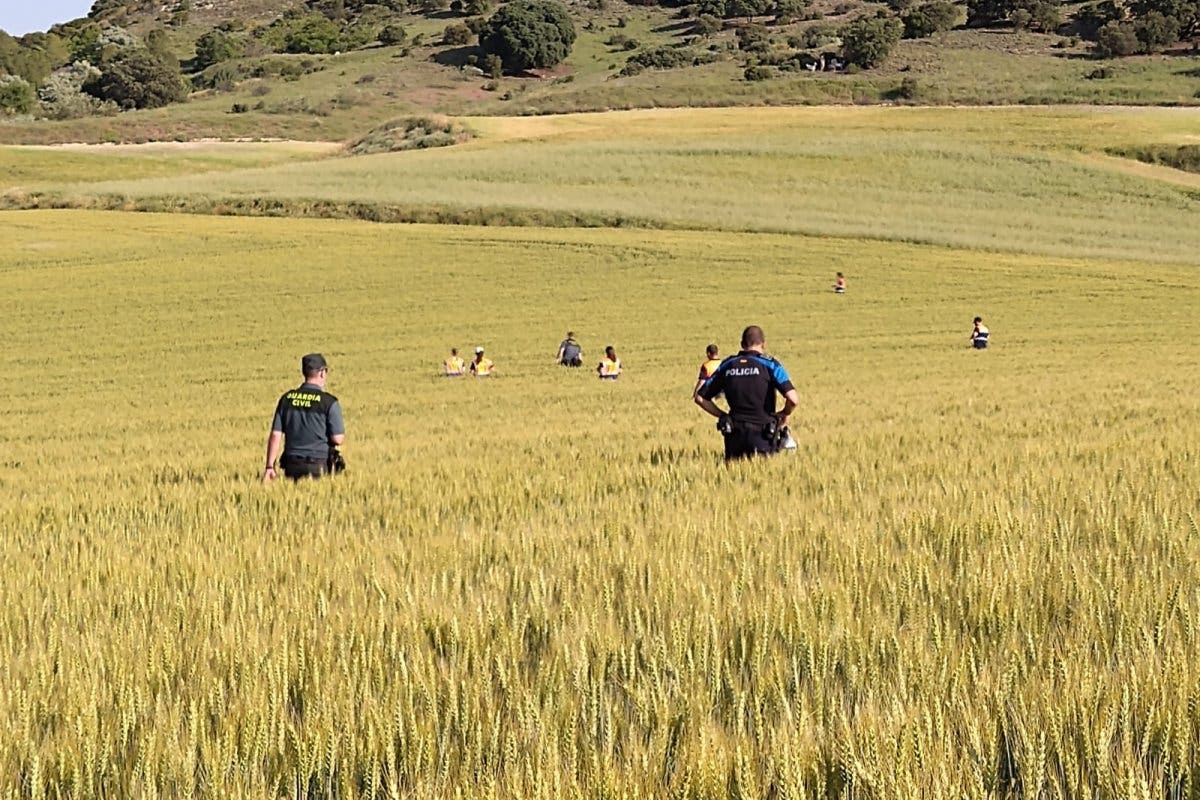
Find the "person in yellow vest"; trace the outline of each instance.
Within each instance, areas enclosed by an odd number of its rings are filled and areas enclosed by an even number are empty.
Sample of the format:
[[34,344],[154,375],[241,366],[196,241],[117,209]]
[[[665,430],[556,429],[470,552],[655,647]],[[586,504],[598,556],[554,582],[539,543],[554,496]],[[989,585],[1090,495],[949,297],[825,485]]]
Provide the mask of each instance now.
[[622,364],[615,352],[614,347],[610,345],[606,347],[604,359],[597,365],[597,373],[600,379],[605,380],[615,380],[619,378],[622,370]]
[[483,347],[476,347],[475,352],[475,358],[471,363],[469,367],[470,373],[476,377],[490,377],[494,374],[495,370],[494,362],[490,359],[485,357]]
[[709,344],[706,349],[706,359],[702,364],[700,368],[698,378],[693,391],[694,395],[699,392],[702,387],[715,372],[720,363],[718,346],[714,344]]
[[450,355],[444,362],[444,374],[448,377],[462,377],[466,371],[466,363],[464,359],[459,356],[456,348],[452,348]]

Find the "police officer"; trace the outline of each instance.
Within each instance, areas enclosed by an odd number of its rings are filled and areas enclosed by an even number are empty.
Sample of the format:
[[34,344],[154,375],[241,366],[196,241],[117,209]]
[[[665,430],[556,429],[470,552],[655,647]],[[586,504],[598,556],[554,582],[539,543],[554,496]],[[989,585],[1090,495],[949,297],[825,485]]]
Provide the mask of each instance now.
[[[759,326],[749,326],[742,332],[741,352],[724,360],[694,396],[696,404],[719,420],[718,426],[724,436],[726,460],[777,453],[781,446],[781,434],[798,403],[798,395],[783,365],[765,353],[765,335]],[[713,401],[723,392],[730,408],[727,414]],[[784,396],[783,410],[776,410],[776,393]]]
[[325,391],[328,372],[327,362],[321,354],[306,354],[302,359],[303,385],[284,394],[277,404],[267,445],[267,453],[263,481],[268,483],[277,477],[276,459],[287,477],[296,480],[307,477],[317,478],[329,472],[331,450],[343,444],[345,437],[345,427],[341,408],[337,398]]

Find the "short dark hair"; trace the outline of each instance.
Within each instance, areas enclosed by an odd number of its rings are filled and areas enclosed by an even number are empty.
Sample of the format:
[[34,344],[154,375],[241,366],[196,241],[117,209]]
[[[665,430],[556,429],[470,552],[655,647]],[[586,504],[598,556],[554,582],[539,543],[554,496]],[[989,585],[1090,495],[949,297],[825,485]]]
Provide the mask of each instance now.
[[983,321],[981,316],[976,316],[973,321],[975,323],[979,323]]
[[611,354],[615,355],[615,349],[612,345],[608,345],[605,349],[606,354]]
[[568,339],[570,339],[574,337],[574,332],[572,331],[568,331],[566,335]]
[[742,334],[741,341],[742,348],[749,348],[755,346],[761,345],[765,343],[765,335],[760,326],[752,325],[745,328]]
[[711,344],[706,347],[706,353],[710,358],[714,357],[718,354],[719,350],[718,346],[715,344]]
[[322,354],[316,353],[312,353],[305,355],[302,359],[302,373],[305,378],[314,377],[323,370],[327,369],[327,363]]
[[457,355],[458,353],[458,351],[456,347],[451,349],[451,354],[453,355]]

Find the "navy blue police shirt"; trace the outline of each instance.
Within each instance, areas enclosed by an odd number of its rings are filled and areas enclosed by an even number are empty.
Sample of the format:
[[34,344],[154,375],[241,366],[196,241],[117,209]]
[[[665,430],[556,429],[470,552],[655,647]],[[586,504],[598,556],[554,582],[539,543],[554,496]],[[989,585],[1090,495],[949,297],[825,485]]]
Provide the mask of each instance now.
[[724,392],[729,408],[729,413],[735,422],[747,424],[767,424],[776,414],[776,393],[785,394],[795,388],[781,363],[769,356],[752,351],[743,351],[724,360],[700,390],[700,395],[711,401]]

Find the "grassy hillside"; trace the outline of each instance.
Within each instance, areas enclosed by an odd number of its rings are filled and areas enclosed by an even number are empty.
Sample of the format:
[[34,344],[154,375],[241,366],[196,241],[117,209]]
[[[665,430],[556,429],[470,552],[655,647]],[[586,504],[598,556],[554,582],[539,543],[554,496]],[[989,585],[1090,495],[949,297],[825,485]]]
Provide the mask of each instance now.
[[[455,228],[68,212],[4,212],[0,292],[20,302],[0,318],[14,403],[0,421],[0,564],[0,794],[52,798],[78,796],[540,798],[587,796],[987,798],[1188,795],[1199,741],[1195,465],[1200,455],[1197,341],[1200,277],[1191,266],[1003,255],[880,242],[724,233]],[[722,467],[717,434],[687,398],[705,343],[731,348],[742,324],[759,321],[802,392],[797,453],[767,463]],[[324,485],[258,487],[262,444],[276,395],[293,385],[300,353],[325,350],[348,418],[350,473]],[[590,356],[615,343],[628,371],[615,385],[549,363],[565,328],[578,331]],[[435,375],[449,346],[487,345],[501,372],[492,382],[450,382]],[[993,327],[994,349],[980,354],[965,347],[970,318],[980,312]],[[846,297],[828,291],[835,269],[850,276]]]
[[[458,115],[521,115],[654,107],[861,104],[1046,104],[1195,105],[1200,103],[1200,59],[1184,45],[1165,54],[1099,60],[1078,37],[998,29],[957,29],[925,39],[902,40],[883,65],[853,74],[775,71],[768,80],[747,81],[745,66],[796,51],[792,43],[816,27],[834,30],[855,16],[880,10],[881,5],[852,1],[814,4],[805,20],[767,26],[768,42],[760,52],[739,50],[734,19],[718,32],[699,37],[693,21],[677,19],[675,9],[604,3],[602,8],[572,5],[579,35],[569,59],[550,72],[493,79],[462,71],[475,47],[444,44],[444,28],[466,18],[449,12],[404,13],[396,18],[410,37],[403,46],[376,46],[330,55],[251,55],[219,65],[227,79],[215,90],[200,76],[189,102],[158,109],[64,121],[0,121],[0,143],[29,143],[184,140],[205,137],[346,140],[396,115],[427,113]],[[171,17],[135,11],[111,17],[141,35],[164,30],[185,64],[192,57],[195,38],[232,13],[229,6],[197,4],[185,22],[166,27]],[[622,76],[629,56],[666,45],[715,62]],[[257,6],[238,18],[246,28],[266,22],[271,15]],[[815,53],[839,47],[835,38],[806,50]]]
[[8,205],[89,205],[208,211],[527,224],[615,225],[804,233],[923,242],[991,250],[1196,263],[1200,245],[1200,176],[1105,155],[1107,149],[1151,143],[1167,145],[1195,142],[1197,114],[1181,110],[1139,111],[1121,110],[733,109],[621,113],[544,118],[468,120],[480,136],[464,145],[434,150],[178,176],[81,183],[28,182],[8,194]]

